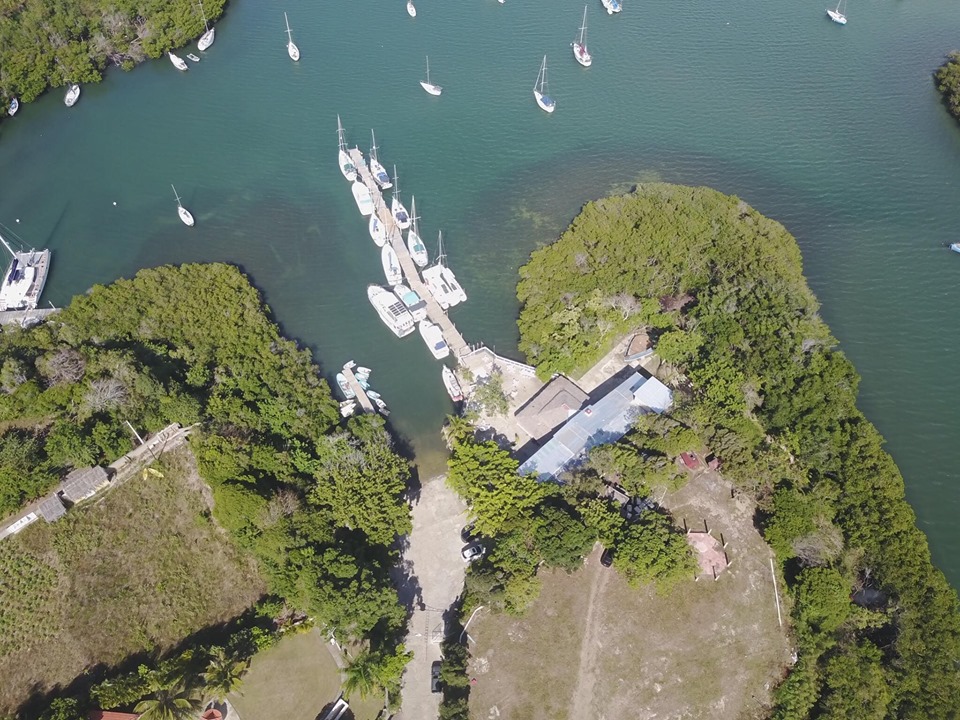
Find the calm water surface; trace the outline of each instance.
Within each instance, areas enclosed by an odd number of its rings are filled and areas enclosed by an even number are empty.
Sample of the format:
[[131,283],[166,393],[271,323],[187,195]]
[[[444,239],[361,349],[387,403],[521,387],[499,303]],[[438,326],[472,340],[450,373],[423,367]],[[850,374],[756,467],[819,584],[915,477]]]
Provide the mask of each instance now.
[[[824,316],[863,376],[860,405],[883,432],[906,478],[908,494],[941,568],[960,587],[960,496],[958,492],[960,392],[955,359],[960,349],[960,259],[943,248],[960,235],[960,129],[940,105],[929,74],[958,42],[960,6],[952,0],[853,2],[846,28],[825,19],[822,0],[788,3],[628,0],[621,16],[607,17],[598,0],[589,2],[590,70],[576,65],[569,50],[584,8],[576,1],[418,0],[418,18],[407,18],[402,0],[325,2],[235,0],[219,24],[216,44],[184,75],[163,59],[84,88],[80,103],[68,112],[58,90],[0,127],[0,219],[33,245],[53,248],[55,259],[45,298],[59,305],[93,285],[157,264],[217,260],[237,263],[252,276],[285,332],[311,347],[329,377],[350,357],[374,369],[373,383],[391,406],[393,427],[415,448],[423,475],[439,471],[444,460],[438,427],[450,407],[439,381],[439,367],[416,336],[398,341],[380,323],[365,299],[366,284],[383,281],[378,255],[336,165],[336,113],[342,115],[349,141],[366,150],[375,127],[385,165],[397,164],[404,197],[415,194],[428,247],[442,229],[449,258],[471,299],[452,313],[466,339],[516,354],[516,272],[533,248],[556,237],[585,201],[647,179],[706,185],[739,195],[795,233]],[[557,111],[549,117],[536,108],[531,91],[544,52]],[[191,230],[179,222],[169,183],[173,182],[198,220]],[[295,65],[286,57],[283,11],[287,10],[303,60]],[[426,53],[443,97],[429,97],[420,88]]]

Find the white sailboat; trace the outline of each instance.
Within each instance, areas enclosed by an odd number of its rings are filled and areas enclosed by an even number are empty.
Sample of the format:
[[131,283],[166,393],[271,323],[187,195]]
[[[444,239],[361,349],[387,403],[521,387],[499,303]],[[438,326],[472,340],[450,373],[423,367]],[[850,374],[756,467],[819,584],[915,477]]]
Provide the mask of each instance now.
[[418,328],[421,336],[434,358],[441,360],[449,356],[450,352],[449,348],[443,337],[443,333],[439,325],[435,324],[428,320],[424,319],[419,324]]
[[193,216],[187,209],[182,206],[179,196],[174,186],[171,183],[178,205],[178,213],[182,222],[189,227],[194,226],[195,222]]
[[292,61],[297,62],[300,58],[300,52],[297,46],[292,39],[292,32],[288,22],[287,13],[284,11],[286,30],[288,37],[287,50],[288,54]]
[[454,373],[445,365],[442,370],[442,379],[445,388],[452,401],[459,402],[463,400],[463,394],[459,383]]
[[393,190],[393,197],[391,201],[391,213],[397,225],[401,230],[409,228],[411,224],[410,216],[403,204],[399,199],[398,192],[399,192],[396,168],[394,165]]
[[586,40],[586,33],[587,23],[586,19],[587,13],[587,7],[585,4],[583,19],[580,29],[580,33],[579,38],[572,43],[573,54],[578,63],[585,67],[589,67],[592,63],[592,57],[587,49]]
[[536,102],[541,109],[548,113],[552,113],[555,109],[555,102],[547,93],[547,79],[546,56],[545,54],[543,60],[533,92]]
[[429,262],[429,258],[427,250],[419,235],[418,220],[415,204],[415,196],[412,199],[412,224],[407,236],[407,246],[411,256],[417,266],[422,268],[427,266]]
[[826,13],[833,22],[843,25],[847,24],[847,18],[844,12],[840,10],[845,0],[839,0],[836,10],[826,9]]
[[611,15],[615,13],[618,13],[623,9],[619,0],[602,0],[603,7],[607,10],[607,13]]
[[1,234],[0,241],[12,257],[10,264],[0,280],[0,311],[13,310],[32,310],[37,306],[46,281],[50,265],[51,251],[47,249],[39,251],[15,251]]
[[363,182],[356,180],[352,185],[351,190],[361,215],[365,216],[373,214],[375,208],[373,198],[369,190]]
[[442,94],[442,87],[436,84],[430,82],[429,67],[429,58],[427,55],[426,60],[426,81],[421,81],[420,84],[425,91],[431,95],[438,96]]
[[341,172],[346,179],[351,182],[355,181],[357,177],[357,171],[347,151],[347,147],[345,142],[344,133],[339,114],[337,115],[338,127],[338,136],[339,146],[338,161]]
[[408,13],[410,17],[416,17],[417,11],[415,6],[412,0],[407,0],[406,7]]
[[379,161],[377,153],[377,147],[375,141],[374,131],[371,128],[371,137],[372,143],[370,153],[369,166],[376,182],[384,190],[392,187],[392,183],[389,176],[382,165]]
[[67,107],[71,107],[74,106],[79,98],[81,90],[79,84],[73,83],[68,86],[68,88],[64,98],[64,102]]
[[387,284],[391,286],[401,283],[403,279],[402,271],[397,254],[394,250],[390,243],[386,243],[381,250],[381,260],[384,273]]
[[168,52],[168,56],[171,62],[178,70],[182,71],[186,71],[189,69],[187,64],[185,60],[176,55],[172,52]]
[[215,42],[215,28],[210,26],[205,16],[202,6],[202,2],[198,2],[199,7],[204,21],[205,31],[198,40],[198,49],[202,52],[209,48]]
[[383,322],[398,337],[404,337],[414,331],[415,324],[412,316],[394,294],[377,285],[369,285],[368,290],[368,298]]
[[387,240],[386,228],[379,219],[376,213],[372,213],[370,219],[368,228],[371,237],[378,247],[383,247]]

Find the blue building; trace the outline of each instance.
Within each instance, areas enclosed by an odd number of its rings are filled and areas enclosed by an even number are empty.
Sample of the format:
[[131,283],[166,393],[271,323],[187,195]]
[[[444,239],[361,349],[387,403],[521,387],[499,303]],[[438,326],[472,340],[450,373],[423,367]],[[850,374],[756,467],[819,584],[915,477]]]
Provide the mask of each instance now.
[[567,421],[536,453],[519,467],[520,475],[534,474],[541,480],[555,480],[561,473],[574,467],[584,460],[589,450],[598,445],[617,441],[631,428],[636,418],[641,414],[653,412],[658,414],[668,410],[673,400],[670,390],[657,379],[632,372],[628,377],[603,397],[592,404],[584,407]]

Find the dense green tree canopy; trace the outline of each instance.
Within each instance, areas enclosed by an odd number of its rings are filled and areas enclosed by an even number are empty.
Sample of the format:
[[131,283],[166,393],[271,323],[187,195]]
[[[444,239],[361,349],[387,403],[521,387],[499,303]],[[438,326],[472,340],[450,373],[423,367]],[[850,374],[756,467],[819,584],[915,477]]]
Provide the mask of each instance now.
[[951,114],[960,122],[960,52],[954,51],[949,54],[945,62],[935,73],[935,79],[938,89],[943,95],[944,101]]

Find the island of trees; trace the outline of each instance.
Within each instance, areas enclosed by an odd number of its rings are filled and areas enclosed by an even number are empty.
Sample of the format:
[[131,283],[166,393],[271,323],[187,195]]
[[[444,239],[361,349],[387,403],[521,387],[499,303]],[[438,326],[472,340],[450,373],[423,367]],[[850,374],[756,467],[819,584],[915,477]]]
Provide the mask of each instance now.
[[[931,561],[928,545],[904,496],[903,481],[878,432],[856,407],[858,376],[819,316],[817,301],[805,283],[798,246],[790,233],[740,200],[708,189],[649,183],[630,194],[588,203],[557,242],[533,253],[519,280],[521,348],[544,378],[556,372],[575,374],[601,358],[624,333],[643,328],[656,340],[657,353],[679,379],[671,418],[721,457],[728,477],[757,498],[764,535],[776,554],[789,592],[797,657],[777,691],[773,717],[782,720],[904,717],[927,720],[954,717],[960,704],[960,607],[957,595]],[[500,583],[503,604],[514,604],[527,593],[522,582],[508,583],[518,564],[530,579],[532,562],[572,563],[592,537],[605,532],[593,511],[601,509],[576,477],[572,487],[543,490],[521,480],[500,508],[532,508],[525,535],[509,545],[510,557],[497,557],[492,573],[470,573],[467,590],[489,600],[490,589]],[[671,429],[654,425],[640,429],[590,464],[632,476],[639,490],[662,470],[655,453],[665,449]],[[451,479],[478,507],[502,491],[494,478],[478,486],[472,477],[510,471],[491,446],[472,446],[455,432]],[[681,553],[671,553],[668,528],[659,531],[648,516],[643,536],[630,542],[639,559],[656,550],[669,561],[665,568],[633,568],[623,559],[619,567],[642,582],[684,567]],[[484,517],[483,532],[511,532],[511,516],[502,512]],[[622,526],[607,530],[607,540],[624,541]]]
[[[198,5],[194,0],[64,0],[57,2],[42,0],[0,0],[0,97],[4,111],[13,96],[25,103],[34,100],[48,88],[75,83],[99,82],[107,65],[115,65],[128,69],[148,58],[157,58],[170,49],[182,46],[202,34],[205,29]],[[222,14],[226,0],[205,0],[203,9],[208,19],[213,20]]]
[[[256,560],[267,594],[238,637],[211,646],[188,648],[184,656],[108,681],[77,702],[130,710],[142,701],[188,693],[207,666],[227,651],[226,662],[242,662],[269,638],[272,618],[304,617],[354,651],[355,662],[373,684],[397,700],[400,675],[408,656],[401,643],[406,617],[388,573],[398,558],[395,540],[410,530],[409,508],[404,499],[409,473],[408,463],[395,453],[381,418],[362,416],[341,424],[337,406],[309,353],[279,335],[256,291],[235,267],[215,263],[143,270],[133,279],[96,287],[44,323],[27,330],[5,329],[0,338],[0,511],[3,515],[53,488],[69,468],[109,463],[133,447],[127,421],[142,433],[155,431],[171,422],[196,426],[189,443],[201,476],[212,492],[212,517],[240,552]],[[128,651],[153,651],[170,629],[146,623],[130,634],[142,643]],[[21,603],[24,615],[10,618],[5,604],[2,621],[38,623],[36,603]],[[6,577],[22,575],[24,554],[3,553]],[[0,644],[3,657],[17,652],[21,662],[30,663],[30,636],[20,645]],[[184,563],[175,543],[160,561],[171,568]],[[94,527],[60,541],[101,538]],[[27,541],[45,527],[26,528],[16,539]],[[181,600],[171,585],[164,603],[174,605]]]
[[960,122],[960,50],[949,53],[945,62],[934,74],[938,89],[943,95],[944,101],[951,114]]

